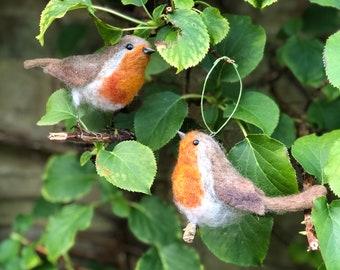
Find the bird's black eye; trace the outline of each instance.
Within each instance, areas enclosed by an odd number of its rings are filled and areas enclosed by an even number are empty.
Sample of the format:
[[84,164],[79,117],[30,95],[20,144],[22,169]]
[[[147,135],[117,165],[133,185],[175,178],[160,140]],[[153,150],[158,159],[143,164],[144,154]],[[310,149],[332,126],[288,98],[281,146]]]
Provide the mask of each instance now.
[[128,50],[132,50],[134,47],[134,45],[129,43],[129,44],[126,45],[126,49]]
[[199,144],[199,139],[198,141],[197,139],[193,141],[193,143],[195,146]]

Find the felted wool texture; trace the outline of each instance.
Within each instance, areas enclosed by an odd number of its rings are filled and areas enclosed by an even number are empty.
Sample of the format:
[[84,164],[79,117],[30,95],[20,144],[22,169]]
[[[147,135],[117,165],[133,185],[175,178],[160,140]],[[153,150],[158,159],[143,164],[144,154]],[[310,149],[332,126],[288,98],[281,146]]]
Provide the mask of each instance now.
[[180,143],[178,156],[177,163],[174,169],[172,176],[172,187],[174,199],[175,203],[180,207],[184,209],[192,209],[200,205],[202,197],[204,196],[204,191],[201,186],[201,174],[196,165],[197,163],[197,147],[192,147],[193,134],[188,133],[185,137]]
[[304,191],[298,194],[291,195],[279,197],[265,197],[263,198],[265,205],[267,211],[280,213],[289,212],[300,211],[306,209],[311,209],[313,206],[313,202],[316,198],[327,195],[327,191],[325,187],[321,185],[315,185],[310,187]]
[[[112,104],[112,102],[101,97],[99,90],[102,86],[104,78],[109,77],[113,70],[117,69],[119,63],[123,57],[125,50],[118,51],[112,47],[107,47],[107,53],[103,52],[104,56],[103,66],[96,76],[88,84],[79,86],[72,86],[72,93],[73,101],[76,107],[84,102],[91,103],[95,107],[99,108],[105,111],[109,110],[114,111],[120,109],[125,106],[121,104]],[[108,52],[112,49],[112,53]]]
[[[121,39],[119,43],[113,46],[109,46],[99,53],[87,55],[72,56],[62,59],[49,58],[28,60],[24,62],[25,68],[42,67],[45,72],[55,77],[66,84],[72,91],[72,95],[74,104],[77,108],[83,102],[87,102],[100,109],[106,111],[108,110],[113,111],[120,109],[132,101],[133,97],[137,94],[144,82],[144,74],[146,66],[151,56],[143,52],[143,46],[151,46],[147,41],[139,37],[127,35]],[[119,67],[123,57],[127,62],[122,66],[123,71],[115,77],[111,77],[111,73]],[[133,44],[134,48],[131,50],[126,49],[126,44]]]
[[207,140],[211,140],[211,147],[207,149],[206,154],[214,165],[212,167],[212,172],[215,186],[214,187],[217,197],[226,204],[227,204],[241,210],[261,215],[263,215],[267,212],[274,212],[279,213],[299,211],[312,208],[313,204],[313,200],[319,197],[324,196],[327,192],[325,187],[321,185],[315,185],[298,194],[274,197],[267,197],[262,190],[255,186],[252,181],[242,176],[232,165],[226,157],[216,141],[215,141],[209,136],[204,134]]
[[276,212],[280,213],[284,212],[297,211],[313,207],[313,200],[326,194],[326,190],[324,186],[316,185],[309,188],[301,193],[292,195],[275,197],[267,197],[262,190],[256,187],[252,181],[244,177],[234,168],[225,155],[218,143],[210,136],[198,131],[191,131],[180,141],[179,156],[172,177],[174,200],[178,208],[187,218],[191,223],[203,226],[215,227],[228,225],[237,222],[239,217],[248,212],[260,215],[264,215],[267,212]]
[[110,74],[103,79],[103,84],[99,91],[102,96],[113,104],[121,104],[125,105],[131,102],[141,88],[144,83],[144,72],[149,60],[150,55],[143,52],[143,47],[148,44],[144,44],[136,45],[133,50],[129,51],[126,48],[121,61],[118,61],[119,65],[115,71],[116,72]]
[[198,224],[212,227],[216,227],[230,225],[237,222],[240,217],[246,213],[222,202],[216,193],[216,176],[214,172],[216,167],[216,161],[211,157],[220,152],[224,155],[215,141],[210,136],[200,132],[201,133],[196,132],[196,137],[200,143],[195,147],[198,147],[198,167],[202,176],[202,185],[205,192],[200,209],[197,209],[197,212],[200,216]]
[[[212,169],[212,163],[208,156],[205,154],[210,145],[201,134],[205,135],[197,131],[192,131],[185,136],[180,142],[179,155],[172,177],[174,197],[175,203],[179,209],[187,218],[190,222],[202,226],[208,226],[212,227],[223,226],[236,222],[239,216],[245,214],[240,211],[221,202],[217,197],[215,193],[214,188]],[[193,140],[199,140],[199,145],[194,145]]]
[[209,136],[204,134],[207,142],[211,146],[206,150],[206,154],[213,164],[212,169],[212,173],[214,180],[214,187],[217,197],[223,202],[240,210],[255,213],[263,216],[265,212],[265,207],[262,198],[264,193],[254,185],[252,181],[244,177],[233,167],[216,141]]

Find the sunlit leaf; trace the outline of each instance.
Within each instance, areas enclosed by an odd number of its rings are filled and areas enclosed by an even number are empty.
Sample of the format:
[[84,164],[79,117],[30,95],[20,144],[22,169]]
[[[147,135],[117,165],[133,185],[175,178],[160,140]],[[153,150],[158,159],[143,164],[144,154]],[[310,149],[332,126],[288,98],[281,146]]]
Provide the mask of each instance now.
[[294,193],[298,192],[295,172],[290,162],[286,147],[281,143],[265,135],[248,135],[245,140],[242,141],[234,146],[229,153],[228,157],[236,168],[245,176],[249,178],[264,191],[268,195],[274,196]]
[[[263,55],[266,38],[265,30],[260,26],[252,24],[250,17],[237,15],[225,15],[225,16],[229,23],[230,29],[227,36],[220,43],[213,47],[219,55],[226,56],[234,60],[237,66],[241,78],[243,78],[253,71],[262,59]],[[221,68],[217,67],[213,74],[218,74],[219,78],[224,82],[233,82],[240,81],[232,65],[228,64],[224,64]],[[211,68],[216,59],[213,55],[208,54],[202,63],[203,67],[207,70]]]
[[135,141],[125,141],[116,145],[112,151],[103,150],[99,152],[96,158],[96,166],[98,174],[114,185],[118,187],[126,190],[150,194],[150,188],[153,182],[156,172],[156,165],[155,158],[151,149]]
[[[236,111],[233,115],[233,118],[241,120],[254,125],[261,129],[265,134],[271,135],[278,123],[280,114],[279,108],[273,100],[267,96],[258,92],[252,91],[250,92],[246,92],[242,97]],[[235,108],[235,103],[227,106],[224,112],[224,117],[229,116]]]
[[338,270],[340,263],[340,237],[339,239],[340,231],[340,200],[333,201],[329,206],[325,197],[321,197],[314,201],[314,207],[312,210],[312,221],[316,231],[318,237],[321,253],[325,263],[327,270]]
[[67,12],[75,9],[84,8],[90,7],[92,5],[91,0],[69,0],[65,1],[55,0],[50,0],[46,6],[41,14],[40,25],[40,32],[38,36],[36,37],[39,41],[41,45],[44,45],[44,35],[49,26],[50,26],[55,19],[64,17],[64,16]]
[[292,154],[297,161],[299,162],[306,172],[313,175],[317,178],[320,183],[327,183],[327,179],[325,174],[324,169],[329,157],[329,153],[335,141],[337,141],[340,137],[340,131],[339,130],[327,133],[320,136],[313,134],[302,137],[296,140],[292,147]]
[[166,14],[166,20],[173,26],[163,27],[157,34],[155,44],[158,51],[167,63],[177,68],[177,73],[184,69],[197,65],[204,57],[208,51],[209,47],[209,37],[207,28],[199,14],[189,9],[177,9],[173,13]]
[[340,88],[340,58],[339,54],[340,48],[340,32],[337,32],[329,37],[326,42],[326,44],[324,50],[324,60],[325,68],[328,79],[331,84],[338,88],[338,92]]
[[41,126],[48,125],[53,125],[58,123],[61,121],[68,119],[76,119],[77,115],[76,110],[72,102],[72,98],[69,91],[61,89],[54,92],[50,97],[46,105],[46,113],[36,124]]

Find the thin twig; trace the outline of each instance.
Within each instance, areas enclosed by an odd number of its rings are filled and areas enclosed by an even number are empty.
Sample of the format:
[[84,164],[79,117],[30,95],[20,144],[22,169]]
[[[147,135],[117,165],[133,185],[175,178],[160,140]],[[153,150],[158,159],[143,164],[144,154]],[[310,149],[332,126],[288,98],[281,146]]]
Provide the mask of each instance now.
[[49,134],[48,138],[52,141],[68,141],[88,143],[99,142],[108,143],[119,142],[129,140],[135,140],[135,135],[131,132],[124,130],[118,130],[112,134],[110,133],[88,132],[87,131],[77,132],[65,132],[49,133]]
[[[304,211],[304,221],[301,223],[305,224],[305,231],[304,233],[306,236],[308,243],[307,251],[315,250],[319,250],[320,249],[319,245],[319,241],[316,235],[316,233],[311,217],[311,209],[308,209]],[[310,174],[304,173],[303,178],[303,182],[304,190],[308,189],[309,188],[313,185],[313,178]]]
[[[210,48],[209,51],[211,54],[212,55],[216,58],[220,58],[223,56],[220,54],[215,50]],[[223,61],[230,64],[234,64],[235,62],[235,60],[228,58],[224,58]]]

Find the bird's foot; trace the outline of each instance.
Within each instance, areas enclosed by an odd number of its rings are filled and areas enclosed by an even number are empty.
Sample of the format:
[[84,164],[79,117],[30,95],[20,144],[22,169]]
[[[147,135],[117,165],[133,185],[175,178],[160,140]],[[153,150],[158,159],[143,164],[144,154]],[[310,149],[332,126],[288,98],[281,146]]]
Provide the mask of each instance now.
[[183,236],[183,240],[188,243],[192,243],[194,239],[196,232],[196,228],[197,228],[196,224],[190,223],[188,223],[186,227],[182,230],[184,231]]

